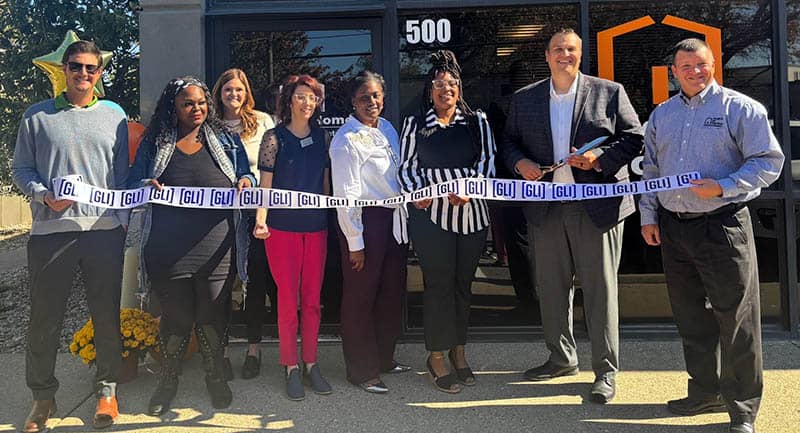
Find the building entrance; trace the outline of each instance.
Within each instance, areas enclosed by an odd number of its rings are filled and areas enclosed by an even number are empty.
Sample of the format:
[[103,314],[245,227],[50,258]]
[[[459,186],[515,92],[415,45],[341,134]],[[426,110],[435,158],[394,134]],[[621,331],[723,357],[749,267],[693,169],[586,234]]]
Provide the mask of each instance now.
[[[377,12],[374,17],[342,18],[341,14],[310,19],[298,19],[265,15],[218,17],[213,19],[209,82],[230,66],[245,69],[256,93],[257,108],[274,113],[274,98],[280,82],[290,74],[309,73],[325,85],[325,101],[320,125],[334,133],[351,111],[344,89],[348,79],[365,67],[383,73],[388,84],[384,115],[400,130],[404,116],[419,114],[430,54],[441,47],[454,51],[462,67],[464,97],[471,107],[486,112],[499,143],[513,91],[550,75],[543,56],[550,34],[568,26],[583,34],[583,71],[593,75],[605,75],[611,63],[614,80],[624,84],[642,121],[647,120],[655,100],[676,91],[675,81],[663,73],[669,47],[681,38],[696,35],[691,31],[671,25],[675,17],[705,22],[702,18],[688,15],[671,1],[661,7],[633,7],[631,2],[613,3],[599,2],[590,7],[587,23],[578,3],[519,6],[491,6],[476,8],[399,9],[390,18]],[[519,208],[499,204],[492,207],[493,228],[473,284],[473,305],[470,317],[470,332],[494,335],[535,332],[540,322],[533,280],[536,271],[527,264],[526,249],[547,247],[525,243],[525,224]],[[637,213],[626,222],[619,290],[620,321],[630,329],[651,328],[653,324],[671,324],[671,313],[661,267],[659,250],[642,244]],[[751,204],[760,268],[763,319],[773,322],[786,315],[789,295],[780,288],[779,268],[781,228],[785,226],[779,196],[768,191]],[[761,48],[746,58],[724,59],[724,84],[753,95],[770,107],[768,94],[758,80],[771,76],[768,61],[760,61],[769,51]],[[338,334],[339,310],[342,289],[337,241],[331,229],[326,277],[322,295],[323,333]],[[404,322],[406,335],[419,335],[422,330],[422,276],[411,248]],[[600,56],[601,33],[614,32],[613,44],[618,53],[638,53],[634,56]],[[619,28],[647,13],[655,23],[634,31],[619,34]],[[265,334],[277,335],[274,315],[269,315]],[[583,317],[577,292],[575,316],[578,331]],[[722,48],[725,53],[729,34],[722,32]],[[498,163],[499,176],[512,176]],[[330,227],[336,227],[335,213],[331,212]],[[273,311],[268,299],[266,312]],[[657,87],[651,83],[657,77]]]
[[[316,78],[324,87],[324,100],[319,119],[320,125],[332,134],[344,123],[350,112],[350,103],[346,94],[347,81],[362,69],[371,69],[380,64],[380,19],[271,20],[267,19],[220,19],[215,44],[214,78],[227,68],[236,67],[245,71],[251,84],[256,101],[256,108],[274,115],[280,84],[289,76],[295,74],[308,74]],[[321,299],[323,334],[337,334],[342,286],[335,212],[330,212],[329,219],[328,255]],[[267,298],[265,306],[265,334],[277,336],[275,300]],[[241,310],[241,293],[234,293],[233,320],[235,324],[242,324],[245,316]],[[242,327],[234,326],[234,335]]]

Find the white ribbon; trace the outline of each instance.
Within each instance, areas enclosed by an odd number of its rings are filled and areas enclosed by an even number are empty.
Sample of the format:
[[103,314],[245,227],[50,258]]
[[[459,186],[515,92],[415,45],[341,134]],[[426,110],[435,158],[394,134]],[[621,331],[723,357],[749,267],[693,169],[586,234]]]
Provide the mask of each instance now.
[[505,179],[463,178],[436,184],[408,193],[381,200],[366,200],[327,196],[304,192],[266,188],[246,188],[239,192],[234,188],[188,187],[163,187],[162,191],[149,186],[128,190],[107,190],[84,183],[81,175],[71,175],[53,179],[54,193],[57,199],[67,199],[104,208],[127,209],[151,203],[180,207],[216,209],[252,209],[256,208],[309,209],[374,206],[395,207],[424,199],[446,196],[451,193],[464,197],[503,201],[568,201],[603,198],[680,189],[691,186],[690,180],[701,179],[698,172],[690,172],[681,174],[627,183],[599,184],[569,184]]

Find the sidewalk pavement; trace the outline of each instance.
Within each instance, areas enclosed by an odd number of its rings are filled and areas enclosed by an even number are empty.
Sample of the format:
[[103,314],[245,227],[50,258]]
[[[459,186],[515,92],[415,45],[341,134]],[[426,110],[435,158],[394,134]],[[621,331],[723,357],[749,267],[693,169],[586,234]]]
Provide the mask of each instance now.
[[[371,395],[346,382],[340,344],[321,344],[319,352],[320,365],[334,387],[334,394],[320,397],[307,390],[306,400],[294,403],[285,398],[283,377],[277,361],[277,345],[264,345],[261,376],[245,381],[239,375],[245,346],[232,346],[232,358],[237,378],[230,383],[235,396],[231,407],[217,411],[212,408],[204,384],[199,354],[185,365],[173,410],[162,419],[143,414],[156,383],[152,365],[140,365],[138,379],[120,387],[119,395],[122,415],[108,431],[175,433],[316,432],[379,433],[402,432],[506,432],[547,433],[578,432],[639,433],[727,433],[728,415],[721,413],[679,418],[666,410],[665,401],[684,396],[687,380],[679,341],[622,341],[621,353],[622,371],[617,377],[617,397],[608,405],[598,405],[585,400],[594,374],[584,369],[576,376],[535,383],[522,380],[521,371],[544,361],[546,350],[543,343],[469,343],[468,356],[479,383],[454,396],[434,390],[424,367],[425,353],[423,344],[398,345],[397,360],[414,366],[414,372],[383,377],[390,390],[389,395]],[[796,341],[764,341],[765,391],[756,428],[759,433],[798,433],[800,427],[800,345]],[[62,381],[57,397],[59,412],[48,424],[52,432],[89,432],[95,402],[90,396],[93,372],[70,354],[58,354],[57,377]],[[0,432],[16,431],[30,408],[30,393],[24,383],[24,354],[0,354],[0,378],[5,385],[0,398]],[[581,366],[590,366],[588,342],[579,343]]]

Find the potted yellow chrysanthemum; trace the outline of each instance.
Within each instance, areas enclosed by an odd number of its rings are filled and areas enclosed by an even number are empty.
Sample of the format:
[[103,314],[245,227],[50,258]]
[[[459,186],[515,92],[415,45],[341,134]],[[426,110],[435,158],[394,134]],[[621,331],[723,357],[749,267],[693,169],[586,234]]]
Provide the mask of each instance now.
[[[122,346],[123,365],[119,380],[121,382],[125,382],[135,378],[139,359],[143,358],[148,351],[158,351],[157,343],[159,326],[158,320],[148,313],[138,309],[125,308],[120,310],[120,335]],[[93,364],[96,358],[96,350],[94,344],[94,327],[90,318],[85,325],[75,333],[69,349],[72,354],[81,358],[83,363],[89,365]]]

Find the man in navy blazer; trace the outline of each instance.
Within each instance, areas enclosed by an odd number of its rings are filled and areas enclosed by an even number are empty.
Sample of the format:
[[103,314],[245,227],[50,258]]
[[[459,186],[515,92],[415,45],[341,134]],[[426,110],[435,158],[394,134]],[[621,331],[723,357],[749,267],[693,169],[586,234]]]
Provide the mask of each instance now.
[[[579,73],[582,39],[571,29],[562,29],[551,37],[545,55],[552,77],[519,89],[513,97],[502,144],[505,165],[524,179],[563,183],[628,183],[628,164],[643,151],[643,133],[638,117],[622,85]],[[592,401],[605,404],[615,396],[615,375],[618,368],[618,331],[617,272],[620,259],[624,219],[635,211],[633,196],[558,202],[529,202],[524,210],[535,245],[531,243],[535,265],[543,329],[550,356],[544,364],[526,371],[525,378],[537,381],[578,373],[578,361],[572,327],[573,280],[577,277],[581,283],[585,314],[592,345],[592,368],[596,377],[589,396]],[[587,142],[602,136],[608,136],[602,145],[581,155],[570,155]],[[546,168],[565,158],[568,164],[553,171]]]

